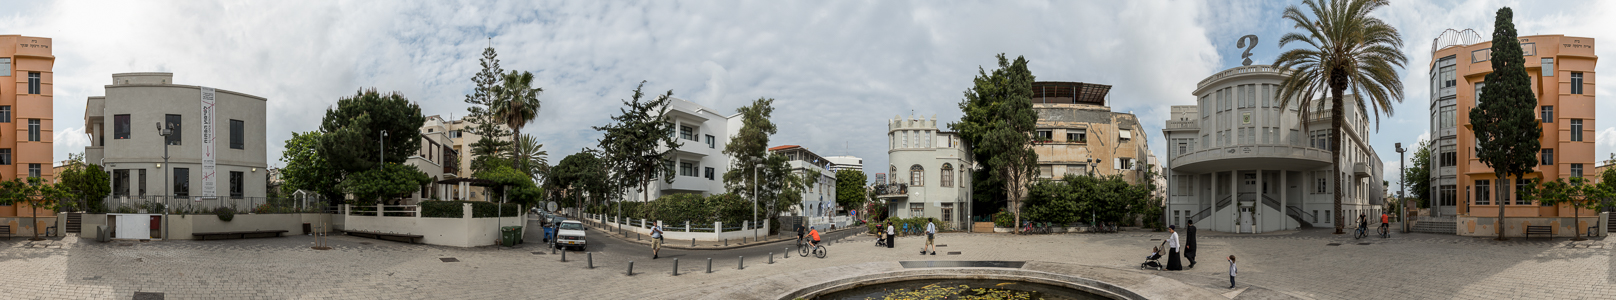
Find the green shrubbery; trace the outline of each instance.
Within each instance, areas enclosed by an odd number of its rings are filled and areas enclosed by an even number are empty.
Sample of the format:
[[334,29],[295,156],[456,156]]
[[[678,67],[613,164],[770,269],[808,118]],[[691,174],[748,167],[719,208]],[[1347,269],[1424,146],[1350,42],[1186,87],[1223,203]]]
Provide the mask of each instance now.
[[[663,221],[665,226],[681,225],[688,221],[695,227],[711,226],[712,222],[722,222],[726,224],[737,225],[752,219],[752,201],[733,194],[719,194],[705,197],[698,194],[676,194],[661,197],[650,202],[623,202],[589,207],[590,212],[609,216],[618,214],[618,205],[622,205],[622,214],[625,218],[657,220]],[[761,208],[757,211],[761,220],[765,211]]]
[[480,201],[421,201],[421,205],[423,217],[432,218],[459,218],[463,217],[463,203],[472,203],[473,215],[474,218],[489,218],[501,214],[505,217],[511,217],[521,215],[523,209],[519,204],[511,203],[506,203],[502,209],[495,203]]
[[897,218],[893,217],[881,222],[870,223],[866,224],[867,232],[873,233],[882,226],[889,224],[896,226],[900,232],[903,230],[905,224],[908,224],[910,230],[918,230],[923,232],[929,221],[935,221],[938,232],[951,230],[950,224],[936,220],[928,219],[927,217]]
[[232,221],[235,214],[235,210],[231,208],[225,207],[218,207],[213,210],[213,213],[222,221],[227,222]]

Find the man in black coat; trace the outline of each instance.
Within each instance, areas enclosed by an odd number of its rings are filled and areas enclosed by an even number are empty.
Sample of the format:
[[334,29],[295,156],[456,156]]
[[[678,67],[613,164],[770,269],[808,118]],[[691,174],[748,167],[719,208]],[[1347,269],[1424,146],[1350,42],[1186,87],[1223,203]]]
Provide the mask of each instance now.
[[1196,237],[1196,228],[1193,221],[1188,221],[1186,230],[1187,238],[1185,245],[1186,247],[1185,256],[1189,262],[1189,268],[1194,268],[1196,261],[1195,259],[1197,250]]

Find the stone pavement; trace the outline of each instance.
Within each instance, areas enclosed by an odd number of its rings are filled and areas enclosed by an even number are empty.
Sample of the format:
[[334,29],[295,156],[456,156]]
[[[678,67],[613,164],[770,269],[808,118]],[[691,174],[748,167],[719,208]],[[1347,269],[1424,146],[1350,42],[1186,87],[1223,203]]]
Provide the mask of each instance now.
[[[1616,244],[1602,239],[1570,243],[1566,238],[1500,241],[1478,238],[1422,234],[1394,234],[1390,240],[1371,237],[1361,240],[1316,229],[1248,235],[1201,232],[1201,265],[1182,272],[1137,270],[1139,262],[1166,234],[1146,232],[1017,236],[1002,234],[947,233],[938,235],[938,256],[918,254],[924,237],[901,237],[895,249],[873,247],[872,236],[856,236],[830,244],[828,258],[778,257],[772,265],[764,257],[747,257],[745,269],[737,269],[735,257],[713,258],[713,273],[705,273],[706,257],[684,253],[677,277],[668,258],[647,262],[644,257],[600,252],[594,255],[596,269],[586,269],[583,254],[571,252],[566,263],[536,243],[512,248],[494,247],[462,248],[407,244],[342,236],[327,237],[334,250],[312,250],[313,236],[242,240],[126,242],[100,243],[71,236],[52,241],[0,240],[0,299],[129,299],[137,292],[163,293],[167,299],[430,299],[459,298],[608,299],[770,298],[787,291],[842,278],[893,270],[898,261],[943,260],[993,260],[1026,261],[1046,269],[1077,268],[1159,283],[1142,286],[1184,285],[1205,290],[1191,293],[1140,293],[1165,297],[1257,299],[1616,299]],[[1241,290],[1227,290],[1227,255],[1239,256]],[[638,260],[633,276],[625,274],[630,260]]]

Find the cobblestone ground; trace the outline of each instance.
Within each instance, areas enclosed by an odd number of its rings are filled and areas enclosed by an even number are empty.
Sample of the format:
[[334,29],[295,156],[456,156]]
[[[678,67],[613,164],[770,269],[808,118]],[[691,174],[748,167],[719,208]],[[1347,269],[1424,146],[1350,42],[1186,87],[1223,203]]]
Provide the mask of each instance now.
[[[95,242],[74,237],[34,243],[20,237],[0,242],[0,299],[129,299],[137,292],[163,293],[167,299],[216,298],[253,299],[439,299],[451,298],[632,299],[682,298],[715,289],[759,289],[758,298],[770,297],[764,290],[805,286],[827,276],[855,275],[871,263],[916,260],[1002,260],[1059,262],[1153,274],[1226,294],[1228,254],[1240,257],[1240,285],[1251,285],[1292,297],[1324,299],[1616,299],[1616,260],[1611,260],[1616,244],[1602,239],[1570,243],[1566,238],[1498,242],[1483,238],[1414,234],[1356,240],[1320,229],[1255,235],[1201,234],[1201,265],[1183,272],[1141,271],[1136,267],[1165,234],[1142,232],[1016,236],[1000,234],[940,234],[936,256],[918,254],[921,237],[900,238],[897,249],[877,248],[869,236],[851,237],[830,245],[828,258],[778,257],[773,265],[762,257],[748,257],[745,269],[737,270],[735,257],[714,257],[714,273],[705,273],[707,257],[701,252],[681,253],[680,275],[674,276],[669,258],[655,260],[604,251],[594,255],[596,269],[586,269],[581,253],[570,254],[567,263],[539,246],[462,248],[407,244],[342,236],[327,237],[334,250],[310,250],[315,238],[307,236],[263,239],[213,241]],[[738,287],[737,283],[783,274],[804,274],[802,281]],[[628,260],[639,261],[634,276],[625,275]]]

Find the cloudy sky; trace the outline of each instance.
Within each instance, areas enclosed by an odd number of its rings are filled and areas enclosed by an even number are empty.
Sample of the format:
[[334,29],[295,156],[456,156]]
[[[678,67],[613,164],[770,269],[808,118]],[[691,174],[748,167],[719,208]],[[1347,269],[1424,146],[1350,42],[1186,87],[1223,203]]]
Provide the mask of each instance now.
[[[1193,104],[1192,89],[1204,76],[1241,64],[1236,38],[1253,33],[1263,41],[1251,51],[1258,64],[1270,63],[1279,51],[1278,37],[1291,29],[1279,16],[1283,8],[1301,1],[729,1],[508,1],[5,1],[0,6],[0,34],[21,34],[55,39],[56,158],[79,152],[89,143],[81,124],[86,97],[101,95],[113,72],[173,72],[177,83],[222,88],[268,98],[270,162],[278,166],[283,142],[293,132],[316,130],[324,108],[364,87],[399,91],[421,104],[427,115],[463,116],[482,48],[493,44],[505,69],[531,71],[544,91],[539,118],[523,132],[539,136],[554,161],[594,144],[599,135],[588,126],[606,124],[637,83],[645,79],[647,91],[673,91],[674,95],[725,112],[761,97],[776,98],[775,121],[782,126],[770,144],[798,144],[824,155],[849,154],[865,158],[868,166],[885,166],[884,121],[898,115],[934,116],[948,123],[961,117],[957,105],[979,68],[995,68],[994,54],[1025,56],[1038,80],[1109,83],[1113,110],[1136,113],[1146,125],[1152,149],[1161,156],[1160,130],[1171,105]],[[1445,29],[1473,28],[1488,36],[1497,7],[1514,6],[1520,34],[1568,34],[1605,40],[1616,31],[1616,1],[1477,1],[1399,1],[1376,14],[1401,30],[1409,63],[1404,75],[1407,98],[1370,138],[1392,175],[1397,165],[1392,143],[1422,139],[1428,123],[1426,76],[1430,62],[1430,42]],[[1598,158],[1605,159],[1616,145],[1616,127],[1598,122]],[[1611,121],[1611,105],[1600,105],[1598,119]],[[1610,95],[1614,87],[1602,84],[1594,93]],[[1599,56],[1616,58],[1608,47],[1600,47]],[[1609,73],[1612,63],[1603,63],[1597,73]]]

